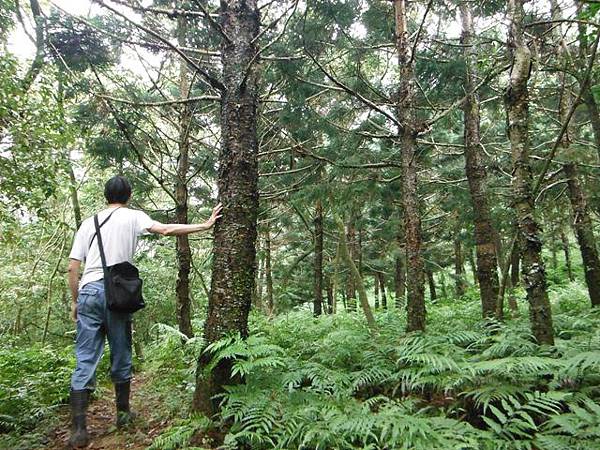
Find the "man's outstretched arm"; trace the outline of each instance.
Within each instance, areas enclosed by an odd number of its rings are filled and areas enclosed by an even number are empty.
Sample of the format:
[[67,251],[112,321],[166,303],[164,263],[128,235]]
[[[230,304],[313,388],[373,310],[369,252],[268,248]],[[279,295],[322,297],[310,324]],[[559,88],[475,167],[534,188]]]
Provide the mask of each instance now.
[[71,316],[72,320],[76,321],[77,317],[77,304],[78,292],[79,276],[81,261],[74,259],[69,259],[68,270],[68,282],[71,293]]
[[221,215],[222,205],[218,204],[213,210],[210,218],[206,222],[198,224],[168,224],[156,223],[147,230],[150,232],[168,236],[185,235],[210,229]]

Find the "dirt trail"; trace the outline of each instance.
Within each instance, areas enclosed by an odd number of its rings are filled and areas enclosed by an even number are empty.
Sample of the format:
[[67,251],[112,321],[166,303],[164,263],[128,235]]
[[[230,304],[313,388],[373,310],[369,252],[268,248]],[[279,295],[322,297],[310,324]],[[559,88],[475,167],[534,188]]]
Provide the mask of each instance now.
[[[156,414],[160,409],[160,399],[149,394],[144,389],[144,375],[137,375],[132,382],[132,390],[131,407],[139,416],[134,425],[126,430],[117,430],[115,426],[115,413],[114,393],[104,391],[101,397],[91,403],[88,410],[87,422],[91,440],[87,450],[139,450],[146,449],[159,434],[169,425],[167,421],[162,419]],[[39,449],[52,450],[64,450],[70,448],[67,444],[70,433],[70,420],[69,409],[66,407],[60,411],[61,423],[49,436],[48,445]]]

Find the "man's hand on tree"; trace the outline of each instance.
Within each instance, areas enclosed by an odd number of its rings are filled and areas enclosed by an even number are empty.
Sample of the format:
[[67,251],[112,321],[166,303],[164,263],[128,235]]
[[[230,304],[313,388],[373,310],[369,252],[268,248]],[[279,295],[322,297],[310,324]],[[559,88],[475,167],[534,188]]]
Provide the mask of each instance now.
[[219,204],[215,206],[210,217],[210,218],[204,223],[210,227],[211,227],[215,224],[216,220],[223,216],[221,214],[222,208],[223,208],[221,203],[219,203]]

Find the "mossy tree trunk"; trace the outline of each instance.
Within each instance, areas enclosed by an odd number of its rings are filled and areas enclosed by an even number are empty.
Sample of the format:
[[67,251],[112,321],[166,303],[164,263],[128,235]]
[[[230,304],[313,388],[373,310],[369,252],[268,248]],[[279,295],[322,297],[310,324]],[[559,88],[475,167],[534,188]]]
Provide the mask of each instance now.
[[552,315],[547,290],[545,269],[542,257],[542,244],[539,227],[535,217],[535,209],[531,183],[531,169],[529,159],[529,101],[528,83],[531,66],[531,53],[524,40],[524,15],[523,0],[508,0],[508,15],[510,22],[508,41],[508,48],[511,59],[511,66],[509,84],[505,94],[505,101],[507,116],[507,126],[513,163],[512,182],[514,205],[516,212],[520,245],[522,254],[522,274],[529,304],[532,333],[539,344],[554,345]]
[[474,27],[470,7],[467,1],[461,1],[460,6],[462,29],[461,40],[466,67],[466,71],[463,85],[467,96],[463,108],[464,122],[465,167],[472,202],[474,217],[474,234],[476,246],[476,279],[479,285],[483,317],[494,316],[499,292],[498,263],[497,247],[494,239],[497,234],[492,223],[486,184],[486,172],[482,152],[480,138],[480,113],[478,96],[474,91],[478,76],[476,67],[477,61],[477,50],[472,41],[474,34]]
[[398,142],[401,148],[402,184],[402,204],[404,216],[404,223],[407,263],[407,331],[424,331],[426,315],[424,292],[424,261],[422,253],[422,234],[421,215],[419,204],[417,175],[418,169],[417,138],[419,131],[419,126],[415,108],[416,82],[414,70],[415,60],[413,53],[415,47],[409,38],[407,0],[394,0],[396,49],[398,54],[398,77],[399,85],[396,109],[396,116],[399,122],[398,133]]
[[323,295],[322,296],[323,286],[323,210],[321,201],[317,200],[315,211],[314,228],[314,249],[315,253],[314,258],[314,288],[313,311],[314,315],[318,316],[322,314]]
[[[221,29],[226,36],[222,41],[221,54],[223,89],[221,95],[221,142],[218,177],[219,201],[223,204],[222,217],[215,225],[214,232],[212,277],[207,317],[204,329],[205,344],[211,344],[228,335],[238,333],[243,337],[248,336],[248,315],[254,290],[258,203],[258,151],[257,126],[258,84],[259,72],[256,63],[258,48],[256,40],[259,32],[259,11],[256,0],[221,0],[219,12]],[[212,356],[204,352],[198,362],[197,378],[193,404],[193,409],[210,416],[216,411],[217,404],[213,397],[223,391],[225,385],[233,383],[231,360],[223,360],[207,373],[207,366]]]
[[369,304],[366,290],[364,283],[356,265],[352,258],[348,248],[344,227],[342,220],[338,218],[337,221],[339,233],[339,250],[342,258],[348,267],[350,275],[358,291],[358,293],[360,304],[367,321],[367,324],[371,330],[376,329],[376,323]]

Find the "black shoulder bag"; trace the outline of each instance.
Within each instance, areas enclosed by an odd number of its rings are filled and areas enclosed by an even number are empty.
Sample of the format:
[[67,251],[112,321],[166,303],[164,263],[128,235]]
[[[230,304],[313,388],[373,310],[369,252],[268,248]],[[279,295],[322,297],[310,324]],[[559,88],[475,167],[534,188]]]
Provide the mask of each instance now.
[[[134,265],[126,261],[107,267],[103,246],[98,215],[94,215],[94,221],[104,275],[105,295],[108,309],[112,311],[127,313],[133,313],[145,307],[145,303],[142,294],[142,281],[139,276],[139,271]],[[104,225],[110,216],[101,224]]]

